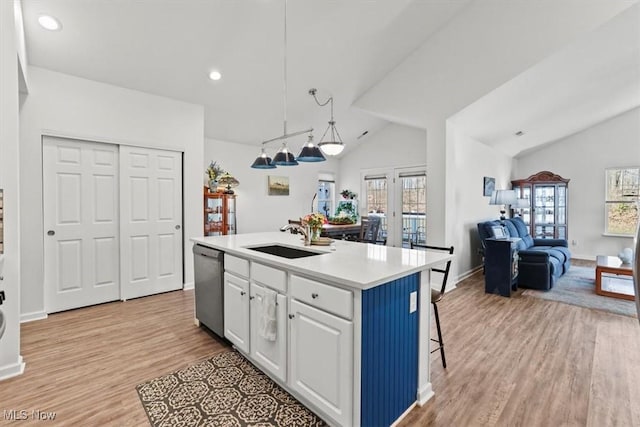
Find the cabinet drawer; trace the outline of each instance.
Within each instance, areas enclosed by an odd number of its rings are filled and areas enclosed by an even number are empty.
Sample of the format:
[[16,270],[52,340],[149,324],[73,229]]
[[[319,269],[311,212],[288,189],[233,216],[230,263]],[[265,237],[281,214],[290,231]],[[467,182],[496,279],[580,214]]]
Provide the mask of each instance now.
[[258,263],[252,262],[251,265],[251,279],[255,282],[262,284],[286,294],[286,271],[281,270],[263,265]]
[[249,261],[244,259],[233,256],[225,253],[224,258],[224,265],[225,271],[231,272],[237,275],[247,278],[249,277]]
[[297,276],[291,274],[291,296],[296,299],[326,311],[348,319],[352,319],[353,311],[353,294],[349,291]]

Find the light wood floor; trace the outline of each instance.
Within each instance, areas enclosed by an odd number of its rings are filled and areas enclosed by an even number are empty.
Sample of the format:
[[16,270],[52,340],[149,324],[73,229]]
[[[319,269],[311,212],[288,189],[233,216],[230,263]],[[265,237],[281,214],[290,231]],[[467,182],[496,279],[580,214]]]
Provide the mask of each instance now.
[[[439,305],[446,347],[448,370],[443,370],[438,353],[432,356],[432,381],[436,395],[426,406],[413,410],[401,425],[411,426],[640,426],[640,323],[635,319],[524,296],[519,292],[511,298],[485,294],[482,274],[476,274],[448,293]],[[22,422],[18,425],[143,426],[148,422],[135,392],[135,385],[205,358],[223,349],[225,345],[193,324],[193,291],[179,291],[140,299],[103,305],[51,315],[48,319],[22,325],[22,352],[27,364],[26,374],[0,383],[0,425],[5,425],[3,410],[56,411],[56,422]]]

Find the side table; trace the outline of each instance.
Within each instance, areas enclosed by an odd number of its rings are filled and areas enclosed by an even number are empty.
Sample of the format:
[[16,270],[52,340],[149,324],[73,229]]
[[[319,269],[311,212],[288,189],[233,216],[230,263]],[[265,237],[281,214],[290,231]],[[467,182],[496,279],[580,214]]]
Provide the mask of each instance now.
[[[633,301],[635,298],[633,293],[626,293],[616,292],[610,289],[603,289],[602,282],[602,273],[609,273],[617,275],[632,276],[633,274],[632,264],[623,264],[618,257],[598,255],[597,257],[595,279],[595,290],[596,294],[611,297],[624,299]],[[633,286],[631,286],[629,291],[633,292]]]
[[522,239],[518,238],[489,238],[485,240],[485,293],[496,293],[509,298],[512,290],[517,290],[518,262],[517,243]]

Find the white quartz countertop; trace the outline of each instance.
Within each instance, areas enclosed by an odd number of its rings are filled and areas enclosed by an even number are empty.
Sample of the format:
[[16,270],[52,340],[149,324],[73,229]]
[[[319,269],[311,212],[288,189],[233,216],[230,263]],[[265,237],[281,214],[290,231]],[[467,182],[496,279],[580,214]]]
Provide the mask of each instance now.
[[[430,268],[454,257],[447,253],[399,248],[370,244],[337,240],[329,246],[304,246],[301,236],[285,232],[266,232],[219,236],[190,238],[195,243],[216,249],[229,254],[304,275],[347,287],[359,289],[366,289]],[[294,259],[290,259],[249,249],[251,247],[262,246],[272,244],[289,246],[321,253],[317,255]]]

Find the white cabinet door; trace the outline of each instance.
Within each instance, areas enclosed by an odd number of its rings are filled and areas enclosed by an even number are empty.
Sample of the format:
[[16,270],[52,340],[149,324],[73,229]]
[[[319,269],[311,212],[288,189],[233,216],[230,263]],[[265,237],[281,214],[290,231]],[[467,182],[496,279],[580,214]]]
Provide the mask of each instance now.
[[277,324],[277,332],[275,341],[270,341],[260,336],[259,332],[264,298],[264,288],[252,282],[250,291],[251,297],[251,323],[251,355],[255,362],[285,383],[286,379],[287,317],[287,297],[281,294],[277,294],[276,318]]
[[249,353],[250,326],[249,299],[249,282],[246,280],[225,272],[224,277],[224,335],[230,341],[239,349],[246,353]]
[[118,149],[116,145],[78,141],[52,137],[44,137],[43,148],[44,269],[46,308],[49,313],[116,300],[120,298],[118,199]]
[[128,299],[182,288],[182,162],[181,153],[168,151],[126,146],[120,146],[120,211],[122,247],[121,252],[121,269],[122,299]]
[[290,320],[290,370],[289,385],[335,420],[337,424],[345,426],[352,424],[353,345],[353,323],[291,299],[290,312],[293,316]]

